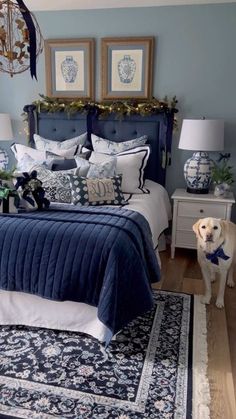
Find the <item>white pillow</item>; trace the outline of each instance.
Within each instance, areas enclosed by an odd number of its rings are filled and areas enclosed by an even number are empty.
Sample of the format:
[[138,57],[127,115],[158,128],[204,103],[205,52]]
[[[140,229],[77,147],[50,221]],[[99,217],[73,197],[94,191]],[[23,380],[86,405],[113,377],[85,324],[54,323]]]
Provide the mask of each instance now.
[[61,141],[55,141],[47,139],[44,138],[37,134],[34,134],[34,138],[35,144],[36,149],[42,151],[48,151],[61,155],[61,154],[57,153],[62,150],[66,150],[70,149],[75,146],[80,149],[81,147],[85,142],[87,138],[87,131],[79,136],[66,140],[59,142]]
[[[150,147],[147,145],[134,148],[121,153],[116,154],[117,163],[116,174],[122,174],[122,186],[121,188],[123,193],[137,193],[137,194],[150,192],[144,187],[144,170],[147,164],[148,159],[150,154]],[[110,156],[105,154],[93,152],[92,151],[89,161],[93,163],[99,163],[107,161],[110,159]]]
[[96,152],[108,154],[115,154],[120,153],[138,146],[144,145],[145,144],[147,140],[147,136],[145,135],[142,136],[137,138],[125,141],[121,140],[118,142],[110,141],[110,140],[99,137],[93,134],[91,134],[91,138],[93,149]]
[[[24,156],[26,154],[36,161],[42,161],[47,159],[47,152],[46,150],[42,151],[38,150],[35,149],[22,144],[18,144],[16,143],[11,146],[11,149],[17,161],[20,161]],[[61,150],[58,149],[56,155],[69,158],[72,158],[76,152],[77,146],[74,146],[69,149]]]

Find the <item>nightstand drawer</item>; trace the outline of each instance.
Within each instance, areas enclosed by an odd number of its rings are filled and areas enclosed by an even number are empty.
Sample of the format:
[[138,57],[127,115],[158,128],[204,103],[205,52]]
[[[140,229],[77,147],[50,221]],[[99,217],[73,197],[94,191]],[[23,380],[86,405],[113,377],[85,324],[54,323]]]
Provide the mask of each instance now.
[[196,248],[197,246],[197,241],[194,232],[188,231],[177,231],[176,234],[176,241],[175,245],[181,247],[192,248]]
[[215,203],[210,203],[190,202],[179,202],[178,207],[178,216],[189,217],[201,218],[210,217],[221,218],[225,218],[226,213],[225,212],[226,210],[225,205],[218,204],[214,202]]
[[193,225],[198,221],[199,217],[194,218],[186,217],[177,217],[177,230],[193,231],[192,228]]

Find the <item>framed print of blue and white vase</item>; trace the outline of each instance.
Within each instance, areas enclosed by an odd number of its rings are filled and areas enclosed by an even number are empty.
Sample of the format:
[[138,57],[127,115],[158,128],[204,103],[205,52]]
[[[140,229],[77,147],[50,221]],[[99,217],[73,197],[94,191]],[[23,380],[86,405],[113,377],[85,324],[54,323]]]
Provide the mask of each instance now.
[[184,175],[187,185],[187,192],[193,193],[206,194],[209,192],[209,188],[211,180],[212,169],[214,165],[213,161],[210,159],[208,153],[204,152],[194,152],[192,157],[187,160],[184,166]]
[[8,155],[6,151],[0,148],[0,170],[6,170],[8,166],[9,159]]
[[66,56],[66,57],[61,64],[61,70],[63,78],[66,83],[74,83],[76,79],[78,71],[78,64],[76,60],[74,60],[73,56]]

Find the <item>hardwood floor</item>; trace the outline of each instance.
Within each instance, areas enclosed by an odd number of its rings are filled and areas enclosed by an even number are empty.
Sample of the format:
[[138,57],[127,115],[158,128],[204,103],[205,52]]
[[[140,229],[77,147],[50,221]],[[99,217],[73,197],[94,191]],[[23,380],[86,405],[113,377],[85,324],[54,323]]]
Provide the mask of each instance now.
[[[218,283],[213,285],[213,296],[212,303],[207,308],[208,348],[208,373],[210,385],[211,397],[211,419],[236,419],[236,394],[233,389],[236,389],[236,287],[232,289],[227,288],[225,295],[225,309],[221,310],[217,309],[214,304]],[[204,286],[201,276],[201,272],[197,262],[195,250],[181,249],[176,249],[175,259],[170,259],[170,248],[160,253],[162,268],[162,280],[154,288],[198,294],[203,294]]]

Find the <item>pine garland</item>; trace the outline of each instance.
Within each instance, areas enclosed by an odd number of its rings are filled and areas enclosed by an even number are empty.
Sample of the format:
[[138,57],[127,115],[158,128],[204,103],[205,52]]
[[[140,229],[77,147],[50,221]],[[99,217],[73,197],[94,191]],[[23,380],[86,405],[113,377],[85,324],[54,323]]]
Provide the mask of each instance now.
[[166,96],[162,101],[155,98],[149,101],[138,102],[137,100],[130,100],[106,102],[96,102],[80,100],[69,100],[57,98],[52,98],[39,94],[42,99],[33,102],[36,107],[38,112],[66,112],[69,114],[80,112],[82,113],[87,112],[92,108],[97,109],[100,115],[106,116],[114,112],[119,117],[123,117],[126,115],[137,115],[146,116],[163,112],[167,113],[172,112],[177,113],[176,104],[178,102],[175,95],[170,102]]

